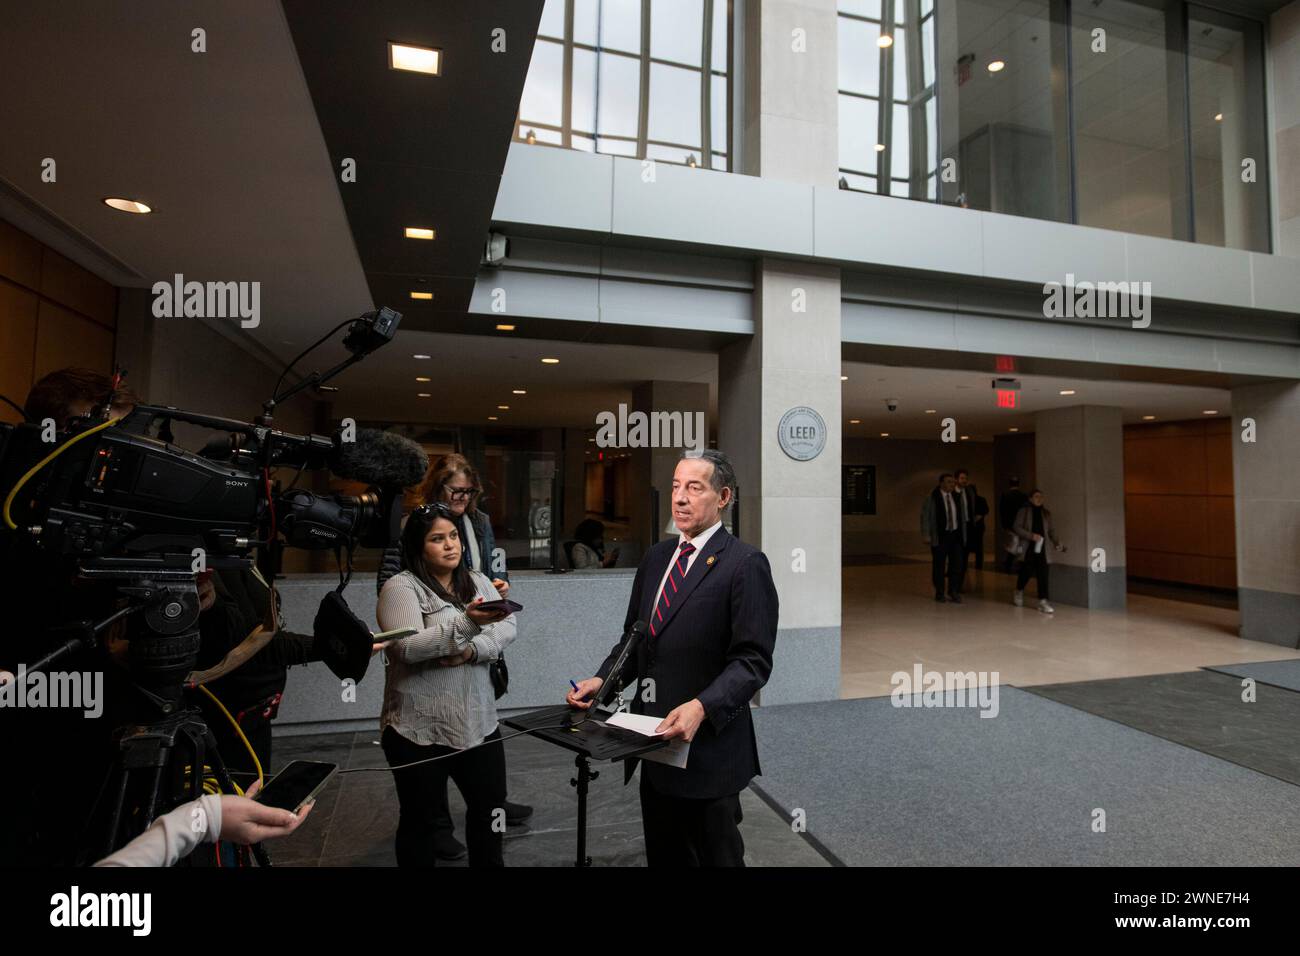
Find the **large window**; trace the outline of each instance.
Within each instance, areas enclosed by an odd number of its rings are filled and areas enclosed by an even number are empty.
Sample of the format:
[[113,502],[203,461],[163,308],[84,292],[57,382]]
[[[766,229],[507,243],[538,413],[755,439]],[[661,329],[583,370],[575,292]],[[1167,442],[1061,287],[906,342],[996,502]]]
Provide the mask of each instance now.
[[727,0],[547,0],[520,106],[515,134],[516,140],[726,170],[730,168],[730,50],[731,22]]
[[845,187],[921,199],[937,198],[937,104],[935,96],[934,0],[846,0],[840,4],[839,39],[839,110],[841,182]]
[[839,118],[841,187],[1006,213],[1259,251],[1269,250],[1262,28],[1256,21],[1173,0],[839,0]]

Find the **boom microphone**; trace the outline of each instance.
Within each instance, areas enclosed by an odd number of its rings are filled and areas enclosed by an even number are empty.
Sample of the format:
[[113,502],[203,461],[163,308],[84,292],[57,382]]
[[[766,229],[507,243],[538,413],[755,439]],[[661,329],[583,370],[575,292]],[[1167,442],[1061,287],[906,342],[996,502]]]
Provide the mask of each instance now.
[[416,485],[423,481],[429,466],[428,455],[419,444],[394,432],[365,428],[357,430],[354,442],[338,442],[329,462],[330,470],[339,477],[389,488]]

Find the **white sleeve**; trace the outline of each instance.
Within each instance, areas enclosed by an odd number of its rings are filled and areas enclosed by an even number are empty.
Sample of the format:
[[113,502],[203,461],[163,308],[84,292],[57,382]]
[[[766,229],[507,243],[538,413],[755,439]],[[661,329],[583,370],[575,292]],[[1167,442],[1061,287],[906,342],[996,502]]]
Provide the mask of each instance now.
[[221,824],[221,797],[215,794],[207,794],[197,800],[185,803],[158,819],[144,832],[123,847],[97,863],[95,867],[170,867],[203,842],[216,843],[220,836]]

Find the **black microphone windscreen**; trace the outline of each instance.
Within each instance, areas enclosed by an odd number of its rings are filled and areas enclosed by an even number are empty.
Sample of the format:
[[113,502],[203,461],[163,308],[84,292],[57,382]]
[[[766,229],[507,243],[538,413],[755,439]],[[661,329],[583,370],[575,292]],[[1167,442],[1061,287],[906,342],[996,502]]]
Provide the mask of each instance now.
[[389,487],[405,487],[421,483],[428,469],[428,455],[419,444],[396,433],[374,429],[358,429],[353,442],[340,442],[331,459],[330,468],[338,477]]

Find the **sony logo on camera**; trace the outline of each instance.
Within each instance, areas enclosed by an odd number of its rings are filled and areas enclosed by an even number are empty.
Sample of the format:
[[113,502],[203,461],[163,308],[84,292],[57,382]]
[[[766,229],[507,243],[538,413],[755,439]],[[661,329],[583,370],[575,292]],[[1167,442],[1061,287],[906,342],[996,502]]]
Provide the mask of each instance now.
[[152,310],[154,316],[160,318],[188,317],[215,318],[239,317],[241,328],[256,328],[260,323],[260,281],[185,282],[183,274],[174,274],[173,282],[160,281],[151,286],[155,298]]

